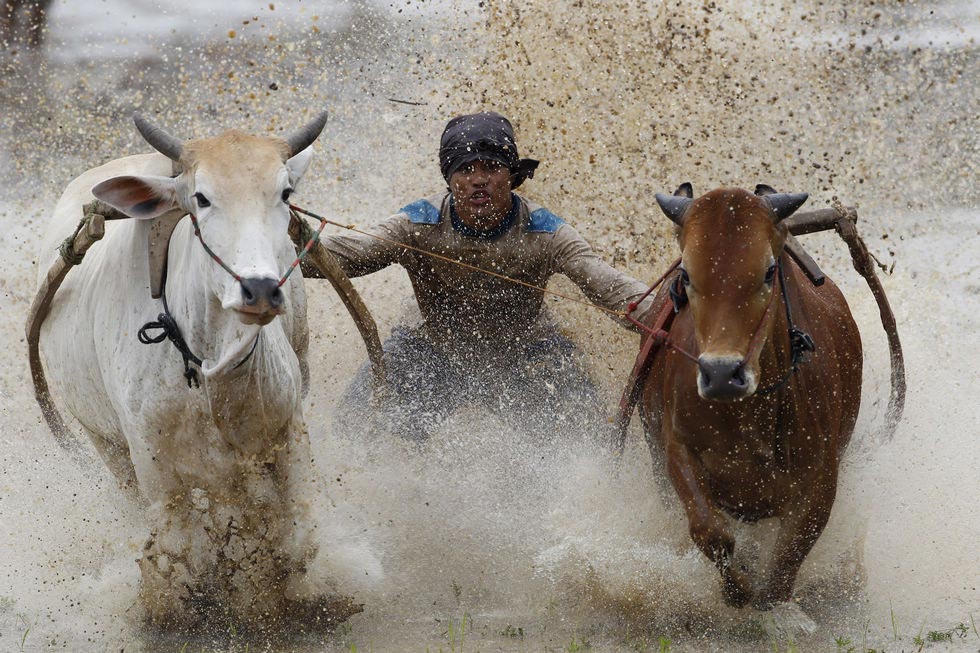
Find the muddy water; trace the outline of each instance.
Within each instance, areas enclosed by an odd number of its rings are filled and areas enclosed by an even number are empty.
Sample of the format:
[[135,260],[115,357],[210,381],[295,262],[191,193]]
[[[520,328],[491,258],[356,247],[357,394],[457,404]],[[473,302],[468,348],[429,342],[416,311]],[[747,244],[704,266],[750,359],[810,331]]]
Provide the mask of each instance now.
[[[137,555],[149,527],[98,466],[76,469],[52,443],[33,401],[21,329],[33,291],[33,262],[45,209],[74,174],[107,158],[143,150],[126,116],[138,107],[183,136],[210,133],[218,125],[285,131],[326,105],[332,117],[297,201],[346,221],[371,222],[442,186],[433,158],[442,124],[453,113],[491,106],[513,116],[524,152],[544,162],[524,192],[570,220],[611,261],[641,278],[652,278],[674,253],[668,230],[652,204],[652,194],[691,180],[699,192],[718,185],[768,183],[784,191],[810,191],[812,206],[825,206],[834,195],[857,206],[867,243],[894,272],[884,280],[904,337],[910,385],[906,417],[891,443],[877,440],[887,396],[887,356],[873,301],[834,235],[807,236],[807,245],[844,289],[865,336],[866,376],[862,411],[830,524],[799,575],[797,599],[818,630],[791,634],[798,651],[837,650],[836,637],[858,647],[922,650],[977,650],[980,638],[969,620],[980,617],[980,520],[977,434],[978,294],[977,88],[979,8],[968,2],[899,4],[746,2],[588,3],[388,4],[226,1],[219,12],[200,3],[54,3],[46,48],[39,56],[22,52],[3,58],[0,166],[8,187],[2,201],[0,304],[8,321],[0,339],[0,650],[179,651],[187,638],[144,631],[137,599]],[[691,546],[675,504],[660,494],[637,430],[620,462],[590,445],[605,425],[587,425],[551,447],[526,441],[481,411],[461,411],[420,452],[391,441],[354,441],[330,427],[337,400],[364,356],[356,331],[326,285],[310,281],[313,383],[305,408],[325,488],[334,502],[324,547],[366,543],[382,557],[384,579],[367,583],[354,564],[337,563],[341,582],[365,604],[365,612],[322,641],[291,639],[274,645],[225,631],[192,639],[186,650],[424,651],[658,650],[663,636],[679,651],[789,650],[789,637],[769,616],[724,606],[714,571]],[[637,339],[584,307],[555,303],[555,309],[585,351],[610,408],[628,370]],[[356,282],[387,333],[410,304],[405,274],[394,268]],[[765,526],[739,530],[739,544],[749,564],[760,564],[772,535]]]

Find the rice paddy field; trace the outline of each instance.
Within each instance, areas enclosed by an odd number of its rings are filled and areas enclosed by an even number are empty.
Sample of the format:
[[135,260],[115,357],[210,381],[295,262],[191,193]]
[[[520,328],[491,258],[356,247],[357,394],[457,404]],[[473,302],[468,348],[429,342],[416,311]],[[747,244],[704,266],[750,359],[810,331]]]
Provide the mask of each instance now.
[[[467,1],[379,0],[325,1],[56,0],[50,5],[40,49],[10,42],[0,55],[0,309],[5,325],[0,332],[0,651],[169,652],[714,652],[807,651],[848,653],[980,650],[980,403],[980,151],[980,2],[957,0],[753,0]],[[34,293],[39,241],[48,212],[67,183],[85,169],[119,156],[148,151],[129,118],[136,109],[185,139],[231,128],[284,134],[325,108],[331,115],[295,202],[344,223],[370,224],[445,187],[436,160],[441,129],[453,115],[492,108],[512,118],[523,155],[543,161],[521,192],[571,222],[611,264],[641,279],[655,279],[677,253],[673,235],[652,197],[690,180],[697,194],[718,186],[768,184],[783,192],[810,192],[807,208],[826,208],[836,198],[857,208],[859,231],[888,273],[881,275],[904,341],[909,386],[905,417],[890,442],[880,436],[889,389],[887,348],[873,298],[834,233],[805,236],[804,245],[843,289],[862,332],[866,352],[862,411],[844,462],[832,519],[799,574],[792,609],[776,613],[726,607],[715,569],[690,542],[683,514],[672,494],[662,495],[636,418],[623,456],[603,448],[610,424],[579,424],[560,441],[544,442],[510,430],[493,414],[475,408],[459,411],[423,446],[338,431],[332,422],[343,392],[366,356],[357,330],[327,282],[308,280],[312,386],[304,404],[315,460],[333,508],[321,518],[327,550],[370,549],[384,572],[366,576],[353,557],[335,581],[365,609],[329,634],[259,633],[224,627],[189,633],[148,629],[138,599],[138,558],[150,526],[97,461],[78,467],[55,445],[34,400],[23,328]],[[582,350],[611,415],[632,364],[640,338],[585,306],[548,298],[549,307]],[[385,336],[414,310],[410,284],[399,267],[354,280]],[[772,542],[773,524],[737,527],[739,549],[749,566],[760,567]],[[567,279],[554,278],[553,290],[578,293]]]

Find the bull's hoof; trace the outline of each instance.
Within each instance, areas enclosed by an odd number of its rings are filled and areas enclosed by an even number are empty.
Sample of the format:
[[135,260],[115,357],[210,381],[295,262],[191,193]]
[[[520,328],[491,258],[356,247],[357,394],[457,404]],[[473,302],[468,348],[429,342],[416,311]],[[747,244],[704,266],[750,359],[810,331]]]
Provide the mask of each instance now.
[[770,603],[766,610],[769,618],[763,621],[764,627],[771,638],[776,641],[794,637],[798,634],[811,635],[816,631],[817,625],[797,604],[789,601]]
[[737,608],[741,608],[749,604],[753,597],[753,593],[748,574],[741,570],[729,568],[723,572],[723,592],[726,603],[731,606]]

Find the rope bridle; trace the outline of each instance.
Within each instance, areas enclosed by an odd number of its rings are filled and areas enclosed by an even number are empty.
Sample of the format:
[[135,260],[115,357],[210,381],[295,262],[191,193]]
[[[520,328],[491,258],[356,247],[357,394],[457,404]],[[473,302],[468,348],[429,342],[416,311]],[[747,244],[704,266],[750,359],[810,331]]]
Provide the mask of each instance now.
[[762,389],[757,389],[755,394],[763,396],[779,391],[788,383],[792,375],[798,371],[800,364],[806,361],[805,354],[816,350],[815,343],[810,335],[796,327],[792,318],[792,311],[784,275],[781,255],[777,260],[777,276],[780,286],[786,315],[788,334],[790,345],[790,367],[781,379],[773,384]]
[[[196,369],[190,367],[191,362],[199,369],[204,361],[192,352],[169,308],[166,296],[166,270],[165,270],[161,297],[164,311],[159,314],[156,321],[149,321],[138,330],[137,337],[142,344],[157,344],[169,339],[181,354],[184,366],[184,375],[189,387],[200,387],[200,380]],[[208,256],[242,286],[242,277],[223,261],[205,241],[195,214],[189,213],[195,235]],[[328,221],[321,219],[321,224],[296,258],[279,280],[276,287],[281,288],[318,240]],[[261,329],[256,337],[248,354],[231,369],[237,369],[246,363],[255,352],[261,333]],[[152,334],[153,330],[159,333]]]
[[[754,394],[764,396],[782,389],[805,360],[805,353],[816,351],[812,336],[795,327],[783,269],[782,254],[775,260],[776,274],[786,313],[791,357],[790,367],[781,379],[773,384],[762,389],[757,389]],[[657,342],[675,351],[700,366],[700,358],[670,340],[669,331],[651,328],[634,318],[632,314],[640,303],[667,279],[680,265],[682,259],[677,259],[659,279],[653,283],[639,299],[629,304],[626,313],[626,319]],[[776,289],[773,288],[763,313],[750,339],[748,349],[739,366],[744,367],[758,352],[764,343],[763,333],[776,296]],[[669,288],[669,294],[676,314],[688,301],[682,287],[674,281]]]

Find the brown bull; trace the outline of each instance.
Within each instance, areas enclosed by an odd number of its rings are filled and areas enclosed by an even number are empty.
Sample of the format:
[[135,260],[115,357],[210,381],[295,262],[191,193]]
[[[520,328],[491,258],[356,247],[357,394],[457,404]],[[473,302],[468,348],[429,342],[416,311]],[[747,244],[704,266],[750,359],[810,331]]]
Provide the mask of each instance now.
[[[790,257],[783,254],[788,229],[781,221],[795,211],[808,196],[777,193],[767,186],[758,186],[755,193],[733,188],[717,189],[693,200],[690,184],[685,184],[672,196],[656,195],[662,210],[680,226],[681,265],[676,290],[688,300],[680,303],[669,334],[669,347],[656,350],[641,402],[641,414],[654,459],[666,461],[666,472],[684,507],[693,541],[720,569],[726,602],[736,607],[751,603],[762,610],[790,599],[800,566],[827,523],[835,497],[840,458],[854,428],[860,402],[863,357],[859,333],[842,294],[830,279],[818,287],[810,282]],[[767,578],[754,589],[748,573],[733,562],[735,540],[725,514],[748,522],[776,516],[781,521]]]

